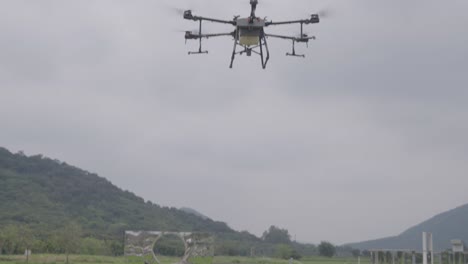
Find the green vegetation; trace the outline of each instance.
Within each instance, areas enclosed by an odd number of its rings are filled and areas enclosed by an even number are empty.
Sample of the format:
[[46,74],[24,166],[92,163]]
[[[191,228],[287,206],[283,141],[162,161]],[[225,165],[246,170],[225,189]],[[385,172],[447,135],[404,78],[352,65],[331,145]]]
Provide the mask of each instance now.
[[[80,246],[80,239],[76,239],[81,237],[82,236],[82,232],[81,227],[77,225],[78,224],[71,222],[73,223],[68,223],[65,227],[60,230],[59,230],[57,238],[66,255],[66,263],[68,264],[69,262],[69,254],[71,253],[75,253],[79,250]],[[83,242],[86,240],[82,240]]]
[[[140,258],[113,257],[81,255],[70,255],[69,259],[71,263],[76,264],[143,264]],[[243,257],[231,257],[223,256],[213,258],[213,264],[289,264],[289,260],[260,257],[255,258]],[[357,264],[357,258],[328,258],[314,257],[312,258],[306,258],[299,260],[301,261],[294,260],[292,264]],[[30,259],[30,263],[35,264],[54,264],[65,263],[66,259],[66,255],[48,255],[50,254],[36,255],[33,254]],[[25,256],[12,256],[8,255],[4,256],[0,255],[0,264],[8,264],[25,263]],[[173,264],[178,262],[179,258],[169,257],[160,257],[161,264]],[[368,259],[361,259],[361,264],[368,264],[370,263]],[[195,264],[201,264],[199,263],[192,263]]]
[[166,235],[168,236],[164,236],[158,240],[155,246],[154,250],[155,254],[160,255],[171,256],[175,256],[182,257],[184,254],[185,250],[185,246],[181,238],[175,235]]
[[287,244],[279,244],[276,246],[275,257],[283,259],[291,259],[289,258],[297,259],[301,259],[302,257],[291,245]]
[[280,244],[287,244],[291,243],[290,236],[288,230],[279,228],[275,226],[272,225],[268,230],[263,233],[262,238],[265,242],[269,243]]
[[[192,209],[185,209],[187,212],[173,208],[159,206],[143,199],[127,191],[122,190],[98,175],[40,155],[28,156],[21,152],[14,154],[0,147],[0,228],[0,255],[24,254],[26,249],[32,250],[33,254],[42,253],[62,254],[66,257],[70,254],[101,255],[118,256],[123,254],[123,230],[201,231],[213,233],[215,237],[215,256],[265,256],[286,259],[317,255],[318,251],[315,245],[292,242],[288,230],[272,226],[259,238],[245,231],[237,232],[228,227],[225,223],[214,221]],[[174,256],[181,256],[182,249],[179,241],[163,238],[156,249],[159,254]]]
[[0,204],[1,215],[0,216],[0,225],[15,224],[27,224],[33,229],[40,229],[47,233],[68,222],[75,222],[82,227],[85,235],[95,234],[104,239],[121,237],[124,230],[132,229],[143,230],[199,230],[217,232],[235,232],[224,223],[198,217],[173,208],[161,207],[150,202],[146,202],[141,198],[127,191],[123,191],[98,175],[76,168],[65,163],[38,155],[28,157],[21,153],[13,154],[5,149],[0,148]]
[[[203,231],[221,234],[223,240],[240,241],[248,240],[252,243],[260,242],[258,238],[245,232],[236,232],[223,223],[200,217],[174,208],[164,207],[148,202],[130,192],[121,190],[107,180],[93,173],[88,172],[59,161],[48,158],[41,155],[27,156],[21,152],[14,154],[0,147],[0,206],[0,253],[7,254],[18,254],[24,252],[25,247],[31,247],[33,252],[65,253],[70,250],[61,240],[65,234],[59,230],[67,230],[67,223],[74,223],[80,228],[80,234],[75,240],[81,245],[77,251],[74,245],[74,250],[82,253],[118,255],[123,253],[122,239],[124,230]],[[26,229],[31,230],[31,238],[22,240],[21,232]],[[25,245],[27,241],[31,241],[31,245]]]
[[188,259],[189,263],[194,264],[213,264],[214,257],[203,257],[197,256],[199,257],[193,257]]
[[332,244],[331,243],[326,241],[322,241],[319,245],[318,247],[319,255],[321,256],[328,257],[330,258],[334,256],[336,252],[336,247]]

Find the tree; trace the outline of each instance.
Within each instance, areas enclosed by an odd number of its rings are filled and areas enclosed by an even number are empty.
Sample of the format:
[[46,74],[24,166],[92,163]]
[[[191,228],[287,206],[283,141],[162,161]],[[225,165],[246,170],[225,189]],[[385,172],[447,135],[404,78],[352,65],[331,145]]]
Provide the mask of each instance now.
[[20,245],[19,239],[19,235],[18,227],[13,225],[7,225],[2,231],[2,248],[5,253],[10,255],[16,253],[18,253],[19,243]]
[[284,259],[289,259],[291,254],[292,249],[289,245],[285,244],[278,244],[276,247],[275,253],[276,257]]
[[292,242],[291,245],[298,253],[299,255],[304,256],[314,256],[318,255],[318,253],[317,246],[316,246],[313,244],[302,243]]
[[81,254],[90,255],[106,255],[110,253],[109,247],[107,247],[104,241],[96,239],[96,238],[87,237],[82,239],[81,238],[79,251]]
[[124,247],[122,243],[117,241],[111,241],[109,246],[111,251],[112,255],[116,256],[120,256],[124,254],[124,251],[123,247]]
[[300,259],[301,257],[301,256],[294,248],[289,245],[285,244],[279,244],[276,246],[275,253],[276,257],[284,259],[289,259],[291,258],[296,259]]
[[0,256],[3,252],[3,250],[4,238],[5,240],[4,236],[4,232],[1,228],[0,231]]
[[322,241],[319,245],[318,247],[319,253],[322,256],[328,257],[332,257],[335,255],[336,251],[336,247],[332,244],[331,243],[326,241]]
[[34,238],[34,236],[32,230],[27,226],[21,226],[18,230],[18,242],[19,246],[24,247],[26,255],[26,261],[28,264],[29,260],[29,252],[31,248]]
[[59,243],[61,246],[66,255],[66,263],[68,264],[69,262],[69,254],[71,253],[75,253],[79,249],[81,242],[82,231],[80,226],[73,222],[69,223],[60,230],[59,229],[58,235],[57,233]]
[[290,236],[288,230],[279,228],[273,225],[268,228],[270,229],[263,233],[262,238],[265,242],[267,242],[275,244],[289,244],[291,243]]

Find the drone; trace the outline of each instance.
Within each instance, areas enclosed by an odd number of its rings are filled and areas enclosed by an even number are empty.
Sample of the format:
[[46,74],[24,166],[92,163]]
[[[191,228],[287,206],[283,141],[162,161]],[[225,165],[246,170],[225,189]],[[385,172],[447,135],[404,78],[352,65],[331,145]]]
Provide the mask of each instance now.
[[[275,22],[257,17],[255,13],[258,4],[258,0],[250,0],[251,10],[250,16],[246,18],[240,18],[240,16],[236,16],[231,20],[224,20],[192,15],[192,10],[187,10],[183,12],[183,19],[194,21],[199,23],[199,29],[197,33],[190,31],[185,31],[185,40],[199,40],[199,47],[198,51],[192,51],[188,52],[189,55],[196,54],[208,54],[208,51],[202,51],[202,39],[207,39],[215,37],[230,36],[234,38],[234,45],[229,68],[232,68],[236,55],[241,55],[245,54],[250,57],[253,53],[260,56],[262,68],[265,69],[270,57],[267,41],[267,37],[276,38],[292,41],[292,49],[291,53],[286,53],[287,56],[301,57],[305,58],[305,54],[296,54],[295,47],[296,43],[304,43],[308,45],[309,40],[315,40],[315,36],[309,36],[303,32],[303,26],[320,22],[319,14],[313,14],[307,19],[288,21]],[[272,26],[286,25],[290,24],[300,24],[300,36],[287,36],[272,34],[266,34],[264,28]],[[228,33],[206,34],[202,34],[202,22],[205,21],[216,23],[227,24],[234,26],[235,30]]]

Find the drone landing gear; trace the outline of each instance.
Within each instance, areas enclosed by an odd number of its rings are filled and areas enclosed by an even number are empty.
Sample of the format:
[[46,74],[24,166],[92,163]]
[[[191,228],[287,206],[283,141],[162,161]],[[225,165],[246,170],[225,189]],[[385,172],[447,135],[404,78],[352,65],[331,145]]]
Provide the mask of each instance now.
[[198,35],[199,43],[199,50],[197,51],[192,52],[188,52],[188,55],[206,54],[208,54],[208,51],[202,51],[202,39],[201,35],[202,29],[202,20],[200,20],[199,23],[199,34],[198,32],[199,36]]
[[192,52],[188,52],[188,55],[193,55],[204,54],[208,54],[208,51],[204,51],[198,50],[200,51]]
[[296,54],[295,49],[295,45],[296,41],[294,39],[292,42],[292,53],[286,53],[286,56],[300,57],[305,58],[305,55],[303,54]]
[[[261,59],[261,64],[263,69],[265,69],[267,64],[269,60],[269,51],[265,35],[263,33],[259,40],[259,44],[253,47],[249,46],[241,45],[239,42],[239,35],[237,31],[236,33],[236,38],[235,36],[233,51],[231,59],[230,68],[232,68],[235,57],[238,53],[240,55],[245,54],[250,57],[253,53],[259,55]],[[238,52],[236,50],[237,46],[239,46],[243,48],[243,50]],[[266,58],[264,52],[264,48],[266,53]],[[255,49],[259,49],[258,51]]]

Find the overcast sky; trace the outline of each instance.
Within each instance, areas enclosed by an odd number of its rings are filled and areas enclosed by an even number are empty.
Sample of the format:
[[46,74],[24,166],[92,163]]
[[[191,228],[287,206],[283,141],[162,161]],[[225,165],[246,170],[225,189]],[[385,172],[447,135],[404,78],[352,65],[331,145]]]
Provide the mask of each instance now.
[[[300,241],[345,243],[393,235],[436,214],[468,202],[468,40],[468,0],[391,0],[386,1],[366,0],[261,0],[256,14],[274,20],[305,18],[311,13],[326,10],[328,15],[320,24],[308,26],[306,31],[318,37],[307,48],[302,45],[297,48],[308,56],[304,59],[285,57],[291,43],[269,38],[271,61],[266,70],[262,70],[258,57],[238,57],[232,70],[228,68],[232,43],[229,37],[206,41],[204,47],[210,51],[209,56],[187,56],[188,51],[197,49],[196,42],[185,45],[182,30],[196,28],[196,24],[184,20],[170,7],[193,8],[196,14],[231,19],[233,15],[249,15],[249,1],[199,0],[186,1],[141,0],[133,1],[113,0],[53,1],[3,0],[0,4],[0,144],[14,152],[22,150],[27,154],[41,153],[99,174],[120,187],[161,205],[193,208],[216,220],[224,221],[237,230],[248,230],[258,236],[272,224],[285,228]],[[298,34],[299,27],[268,28],[269,33]],[[232,27],[206,24],[207,32],[231,32]]]

